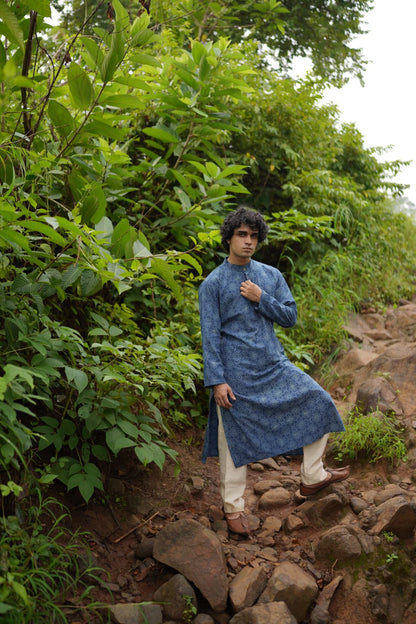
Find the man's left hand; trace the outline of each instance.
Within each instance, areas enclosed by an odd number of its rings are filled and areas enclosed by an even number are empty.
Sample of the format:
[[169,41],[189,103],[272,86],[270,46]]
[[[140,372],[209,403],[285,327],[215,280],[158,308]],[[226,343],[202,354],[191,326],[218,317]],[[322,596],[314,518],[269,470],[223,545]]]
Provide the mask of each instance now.
[[242,296],[254,302],[259,303],[262,291],[260,287],[254,283],[249,280],[245,280],[247,281],[242,282],[240,288],[240,292]]

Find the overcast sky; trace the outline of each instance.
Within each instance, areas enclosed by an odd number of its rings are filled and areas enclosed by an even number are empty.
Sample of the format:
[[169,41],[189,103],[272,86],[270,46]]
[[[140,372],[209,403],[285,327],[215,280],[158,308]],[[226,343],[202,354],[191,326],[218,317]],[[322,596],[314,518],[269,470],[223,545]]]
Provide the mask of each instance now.
[[[416,160],[416,117],[415,102],[416,97],[415,78],[415,55],[416,0],[374,0],[374,9],[366,15],[366,29],[370,32],[356,39],[357,47],[361,48],[368,63],[365,75],[365,86],[361,87],[358,80],[353,80],[340,90],[328,89],[325,99],[334,102],[341,111],[341,121],[354,122],[365,138],[365,145],[369,147],[394,145],[383,158],[387,160]],[[405,194],[416,205],[416,162],[412,162],[396,179],[411,186]]]

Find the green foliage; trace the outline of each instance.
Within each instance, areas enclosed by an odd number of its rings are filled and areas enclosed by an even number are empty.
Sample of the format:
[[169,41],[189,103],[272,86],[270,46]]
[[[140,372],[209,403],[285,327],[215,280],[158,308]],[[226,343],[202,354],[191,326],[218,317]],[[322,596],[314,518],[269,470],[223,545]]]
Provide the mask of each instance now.
[[[87,556],[88,550],[87,535],[79,533],[72,534],[64,527],[66,515],[56,501],[51,499],[44,500],[40,498],[29,508],[24,522],[13,516],[1,517],[0,546],[0,618],[9,624],[39,624],[47,622],[67,623],[70,612],[81,608],[93,616],[98,606],[89,596],[97,583],[101,584],[100,571]],[[75,594],[78,598],[78,603],[71,607],[65,604],[68,598],[72,599]]]
[[355,410],[346,418],[346,433],[332,435],[334,450],[337,460],[341,461],[347,457],[356,459],[362,457],[366,458],[369,462],[388,461],[392,466],[401,461],[406,461],[407,452],[403,437],[404,429],[397,421],[396,417],[392,414],[388,415],[377,413],[367,415]]

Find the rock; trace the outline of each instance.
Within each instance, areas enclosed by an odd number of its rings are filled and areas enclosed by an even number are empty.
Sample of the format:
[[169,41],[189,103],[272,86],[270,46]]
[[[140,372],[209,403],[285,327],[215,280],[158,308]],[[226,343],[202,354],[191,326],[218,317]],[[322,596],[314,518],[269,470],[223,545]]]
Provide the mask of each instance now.
[[141,604],[134,603],[130,604],[116,604],[109,607],[114,621],[118,624],[162,624],[163,621],[162,612],[160,605],[152,604]]
[[297,624],[297,620],[291,613],[287,606],[284,602],[271,602],[266,604],[256,605],[243,610],[232,617],[228,624]]
[[296,530],[298,530],[305,527],[305,523],[303,519],[297,515],[295,514],[291,514],[287,517],[286,522],[286,527],[287,531],[292,532]]
[[336,364],[336,369],[340,377],[347,375],[352,378],[352,373],[357,371],[359,369],[366,366],[377,358],[379,355],[373,352],[354,347]]
[[175,574],[172,578],[157,589],[153,596],[153,600],[161,604],[164,617],[174,620],[180,621],[184,619],[184,615],[191,604],[197,609],[198,604],[194,589],[182,574]]
[[144,538],[138,545],[135,550],[135,554],[138,559],[145,559],[149,557],[153,557],[154,538]]
[[274,458],[265,458],[267,459],[260,460],[258,463],[268,468],[273,469],[273,470],[278,469],[278,465]]
[[400,538],[405,539],[412,536],[416,527],[416,516],[415,505],[411,503],[403,496],[397,496],[382,503],[376,508],[375,513],[376,521],[371,531],[372,534],[378,535],[383,532],[392,532]]
[[[337,493],[333,492],[314,500],[307,500],[297,507],[297,511],[304,516],[317,527],[324,526],[331,522],[338,521],[342,516],[345,510],[342,498]],[[335,487],[337,486],[329,486],[329,488]]]
[[[276,567],[264,591],[261,595],[258,602],[259,604],[283,601],[287,606],[298,622],[301,622],[305,617],[312,602],[315,598],[318,592],[318,588],[315,579],[298,565],[290,562],[284,562],[276,566]],[[280,620],[269,620],[271,622]]]
[[261,495],[271,489],[282,486],[281,482],[276,480],[261,480],[254,484],[253,488],[255,493],[259,495]]
[[363,511],[368,508],[368,503],[364,500],[362,498],[356,497],[352,497],[350,501],[350,505],[353,511],[356,515],[358,515]]
[[201,493],[203,491],[204,487],[204,481],[201,477],[197,476],[191,476],[190,479],[191,488],[191,492],[193,495],[197,495]]
[[339,585],[343,579],[343,576],[339,576],[334,579],[322,590],[317,599],[316,604],[311,614],[310,624],[328,624],[330,621],[329,607],[334,594]]
[[291,495],[285,488],[277,487],[266,492],[262,495],[259,501],[259,508],[268,509],[274,507],[279,507],[287,505],[291,500]]
[[230,583],[229,596],[235,612],[239,612],[245,608],[252,606],[264,589],[267,583],[267,574],[263,568],[253,568],[246,566],[234,578]]
[[206,614],[198,614],[192,622],[192,624],[215,624],[214,620],[210,615]]
[[331,561],[339,560],[340,561],[359,558],[362,552],[362,548],[359,540],[356,535],[352,534],[349,529],[345,526],[338,525],[329,529],[321,536],[316,549],[316,556],[320,559],[327,559]]
[[269,533],[279,532],[281,530],[282,524],[282,520],[279,518],[274,517],[276,516],[269,516],[264,520],[263,525],[263,530],[268,532]]
[[366,413],[378,411],[383,413],[394,412],[399,415],[403,414],[403,410],[399,400],[397,394],[389,381],[383,377],[371,377],[358,387],[356,402],[359,407]]
[[372,591],[371,608],[372,613],[379,619],[384,620],[388,612],[389,600],[387,588],[384,584],[379,584],[374,587]]
[[406,491],[399,486],[394,484],[390,484],[374,495],[374,505],[378,506],[388,500],[396,496],[405,495]]
[[221,543],[215,533],[193,520],[180,520],[165,526],[155,537],[154,552],[155,559],[175,569],[182,574],[197,587],[209,602],[214,611],[224,611],[227,603],[228,587],[225,558]]

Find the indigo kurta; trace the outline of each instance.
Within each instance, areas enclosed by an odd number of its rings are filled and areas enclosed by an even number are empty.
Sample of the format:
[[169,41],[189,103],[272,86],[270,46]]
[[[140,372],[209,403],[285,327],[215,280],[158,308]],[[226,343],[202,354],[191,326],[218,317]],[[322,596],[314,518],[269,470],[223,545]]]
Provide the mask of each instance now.
[[[274,330],[274,323],[286,328],[295,325],[297,314],[296,304],[281,272],[273,267],[253,260],[242,266],[226,261],[209,274],[199,288],[199,300],[204,362],[204,382],[206,387],[228,382],[237,398],[230,409],[222,408],[223,424],[230,452],[236,467],[292,451],[321,438],[326,433],[346,430],[329,394],[311,378],[288,360]],[[218,421],[214,398],[211,390],[208,421],[202,459],[218,455]],[[248,278],[262,289],[260,302],[253,302],[240,295],[240,284]]]

